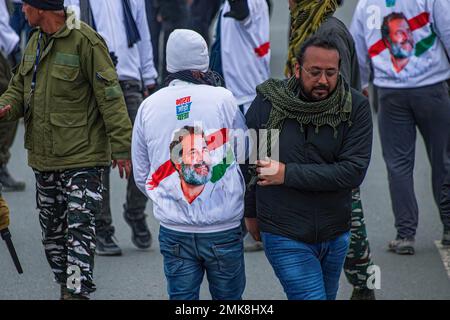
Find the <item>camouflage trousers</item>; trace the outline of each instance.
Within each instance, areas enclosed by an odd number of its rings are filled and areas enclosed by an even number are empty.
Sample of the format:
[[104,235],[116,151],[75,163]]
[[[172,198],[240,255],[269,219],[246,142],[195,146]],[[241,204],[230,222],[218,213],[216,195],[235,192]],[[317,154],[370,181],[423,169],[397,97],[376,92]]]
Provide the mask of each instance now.
[[34,170],[36,178],[36,199],[39,212],[39,219],[42,231],[42,239],[47,259],[55,277],[55,281],[62,285],[66,285],[70,292],[78,295],[87,296],[96,290],[93,280],[94,257],[95,249],[95,214],[101,210],[103,185],[101,177],[105,168],[88,168],[84,169],[73,169],[60,172],[41,172]]
[[360,190],[357,189],[352,191],[352,213],[351,236],[349,251],[348,251],[344,266],[344,270],[347,280],[356,288],[367,288],[367,281],[370,276],[368,268],[373,264],[368,240],[360,194]]

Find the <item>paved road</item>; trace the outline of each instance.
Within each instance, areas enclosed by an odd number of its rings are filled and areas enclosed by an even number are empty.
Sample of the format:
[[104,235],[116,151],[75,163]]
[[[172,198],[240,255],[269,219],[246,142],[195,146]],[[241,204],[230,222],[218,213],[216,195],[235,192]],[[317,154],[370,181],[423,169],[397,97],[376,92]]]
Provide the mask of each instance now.
[[[418,141],[415,185],[421,216],[417,239],[417,252],[415,256],[401,257],[386,252],[386,244],[395,234],[386,177],[386,171],[381,155],[379,140],[376,133],[372,164],[362,188],[362,196],[374,260],[381,270],[381,289],[376,292],[379,299],[450,299],[450,280],[434,241],[440,239],[442,232],[437,210],[433,202],[431,193],[430,172],[422,141]],[[12,150],[13,154],[10,169],[17,177],[26,181],[28,186],[26,192],[5,195],[12,209],[12,230],[15,244],[25,271],[25,275],[17,276],[4,245],[0,243],[0,299],[57,299],[59,294],[58,286],[52,282],[52,275],[45,259],[40,239],[40,231],[37,212],[35,208],[35,193],[33,172],[26,165],[26,155],[23,149],[23,128],[21,125],[16,142]],[[98,257],[96,261],[95,278],[98,289],[92,299],[166,299],[166,290],[161,257],[157,240],[150,251],[138,251],[131,242],[129,229],[122,217],[122,207],[125,191],[125,183],[114,173],[112,185],[112,205],[117,237],[124,252],[122,257],[110,258]],[[246,255],[247,285],[244,297],[248,299],[285,299],[285,295],[263,253],[251,253]],[[275,10],[272,20],[273,76],[281,77],[285,59],[285,50],[287,42],[287,1],[275,0]],[[338,299],[348,299],[352,289],[342,277]],[[348,0],[346,6],[338,13],[347,22],[352,15],[352,6],[357,2]],[[152,216],[150,205],[147,211],[149,215],[148,220],[153,234],[156,238],[158,227]],[[202,298],[209,299],[206,283],[202,291]]]

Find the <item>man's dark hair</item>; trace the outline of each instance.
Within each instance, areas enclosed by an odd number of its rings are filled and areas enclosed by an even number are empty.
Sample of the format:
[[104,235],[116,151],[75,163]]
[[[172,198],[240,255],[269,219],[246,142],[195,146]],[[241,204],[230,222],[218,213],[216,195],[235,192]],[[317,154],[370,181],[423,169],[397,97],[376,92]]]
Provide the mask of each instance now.
[[392,20],[400,19],[404,20],[408,22],[408,20],[404,14],[402,13],[394,12],[384,17],[381,29],[382,37],[383,40],[388,39],[389,39],[390,35],[390,31],[389,24]]
[[174,161],[174,156],[181,157],[183,151],[181,147],[177,155],[173,155],[172,153],[175,148],[181,144],[184,138],[185,137],[189,135],[202,135],[202,137],[205,137],[204,133],[202,129],[198,127],[186,126],[183,127],[176,132],[175,131],[174,137],[169,147],[170,153],[170,157],[173,164],[175,164]]
[[303,66],[304,58],[305,54],[308,48],[312,47],[316,47],[325,49],[330,50],[336,50],[339,54],[339,68],[341,64],[341,55],[338,47],[336,43],[332,40],[331,35],[332,34],[330,34],[325,37],[323,36],[313,36],[307,39],[303,44],[296,54],[296,58],[299,64]]

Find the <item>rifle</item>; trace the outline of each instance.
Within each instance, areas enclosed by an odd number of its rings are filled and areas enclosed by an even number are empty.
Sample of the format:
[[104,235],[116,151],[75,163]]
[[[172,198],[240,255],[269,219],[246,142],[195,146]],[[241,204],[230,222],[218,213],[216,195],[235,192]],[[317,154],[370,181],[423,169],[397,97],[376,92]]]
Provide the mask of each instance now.
[[19,274],[23,274],[23,271],[19,260],[14,247],[13,243],[11,239],[11,234],[8,228],[5,229],[0,231],[1,238],[5,241],[6,244],[15,266]]

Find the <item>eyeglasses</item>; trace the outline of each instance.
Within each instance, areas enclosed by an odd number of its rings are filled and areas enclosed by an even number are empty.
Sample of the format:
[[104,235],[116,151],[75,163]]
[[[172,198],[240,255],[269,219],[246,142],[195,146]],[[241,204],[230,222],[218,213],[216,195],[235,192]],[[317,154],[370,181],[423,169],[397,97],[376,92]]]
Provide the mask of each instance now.
[[330,79],[334,77],[339,74],[339,70],[337,69],[320,69],[316,68],[309,70],[306,69],[302,66],[300,67],[307,73],[315,80],[319,80],[322,76],[324,74],[327,79]]

